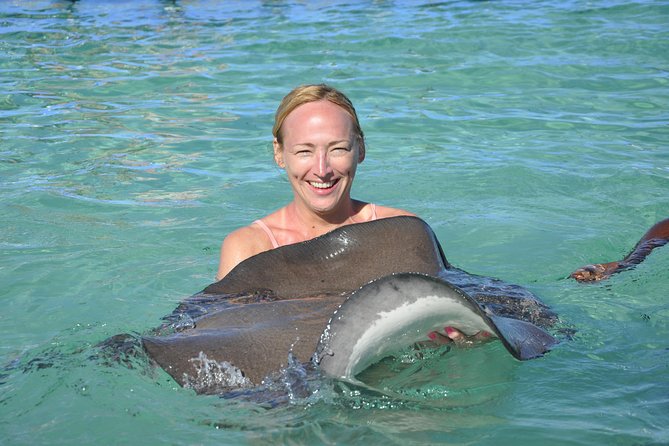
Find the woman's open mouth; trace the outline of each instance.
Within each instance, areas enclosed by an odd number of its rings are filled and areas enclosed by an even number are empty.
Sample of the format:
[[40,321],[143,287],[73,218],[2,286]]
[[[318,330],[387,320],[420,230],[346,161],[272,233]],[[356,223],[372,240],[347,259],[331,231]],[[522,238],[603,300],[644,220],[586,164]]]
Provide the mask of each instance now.
[[327,190],[332,188],[339,182],[339,178],[335,180],[326,182],[322,182],[308,181],[309,184],[314,188],[320,190]]

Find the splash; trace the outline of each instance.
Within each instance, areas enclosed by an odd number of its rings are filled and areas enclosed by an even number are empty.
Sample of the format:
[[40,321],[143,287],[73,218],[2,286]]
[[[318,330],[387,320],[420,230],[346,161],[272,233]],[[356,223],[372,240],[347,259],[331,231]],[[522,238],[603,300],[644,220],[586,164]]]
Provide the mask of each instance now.
[[318,401],[322,400],[322,389],[323,381],[320,371],[316,365],[310,362],[303,363],[296,357],[291,348],[287,357],[287,365],[277,373],[272,374],[264,379],[262,385],[264,389],[277,394],[281,394],[285,395],[282,401],[293,405],[309,405]]
[[226,389],[235,388],[239,389],[253,387],[253,385],[243,374],[241,370],[226,361],[218,362],[209,358],[201,351],[199,357],[188,360],[194,364],[196,372],[195,377],[184,373],[184,387],[193,389],[198,393],[204,393],[209,394],[221,392]]

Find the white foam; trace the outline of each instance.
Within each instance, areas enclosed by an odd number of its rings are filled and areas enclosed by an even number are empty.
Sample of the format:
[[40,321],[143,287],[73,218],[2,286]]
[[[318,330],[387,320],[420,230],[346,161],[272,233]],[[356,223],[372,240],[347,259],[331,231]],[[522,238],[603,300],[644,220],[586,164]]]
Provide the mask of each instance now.
[[198,357],[190,359],[189,362],[192,362],[196,371],[196,376],[192,376],[184,373],[184,387],[191,388],[199,393],[204,391],[209,393],[215,390],[224,390],[227,388],[245,388],[254,386],[249,379],[244,376],[241,370],[226,361],[219,362],[208,358],[204,352],[200,352]]

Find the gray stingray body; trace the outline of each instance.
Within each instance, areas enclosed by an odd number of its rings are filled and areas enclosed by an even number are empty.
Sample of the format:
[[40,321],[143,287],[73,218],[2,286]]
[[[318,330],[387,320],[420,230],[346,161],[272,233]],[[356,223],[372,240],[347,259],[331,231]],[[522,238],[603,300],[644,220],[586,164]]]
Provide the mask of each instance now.
[[197,319],[193,328],[166,336],[148,336],[143,338],[143,345],[148,354],[180,384],[195,387],[201,393],[214,393],[226,387],[236,387],[234,382],[227,383],[227,376],[205,378],[214,382],[202,382],[203,368],[201,353],[209,360],[228,363],[242,372],[250,385],[260,384],[265,377],[280,370],[287,365],[288,353],[292,353],[301,362],[309,361],[317,346],[319,338],[325,327],[327,320],[344,300],[342,296],[322,297],[236,305],[212,313]]
[[[450,325],[468,333],[484,329],[500,338],[509,351],[520,360],[542,355],[557,341],[537,325],[548,327],[556,318],[539,300],[522,288],[468,274],[449,265],[433,232],[425,222],[415,217],[395,217],[340,228],[315,239],[261,253],[242,262],[224,278],[183,302],[167,320],[172,321],[171,328],[181,326],[184,318],[189,321],[185,328],[169,335],[145,336],[142,340],[146,352],[180,384],[193,386],[201,393],[211,393],[242,385],[258,385],[265,377],[286,367],[289,351],[300,362],[308,362],[316,351],[324,373],[337,377],[350,377],[393,347],[425,338],[428,331]],[[381,345],[370,329],[375,326],[395,341],[392,345]],[[243,383],[222,375],[232,371],[245,378]],[[211,373],[211,366],[225,363],[225,373]],[[206,380],[202,378],[204,368],[208,370]],[[435,316],[426,322],[424,314]],[[497,285],[498,292],[489,293]]]
[[300,243],[285,246],[256,255],[242,262],[221,280],[205,288],[204,294],[220,294],[243,293],[260,288],[272,290],[279,299],[290,299],[325,294],[349,293],[374,279],[398,272],[417,272],[436,276],[448,266],[440,246],[430,227],[421,219],[414,217],[396,217],[340,227],[322,236]]

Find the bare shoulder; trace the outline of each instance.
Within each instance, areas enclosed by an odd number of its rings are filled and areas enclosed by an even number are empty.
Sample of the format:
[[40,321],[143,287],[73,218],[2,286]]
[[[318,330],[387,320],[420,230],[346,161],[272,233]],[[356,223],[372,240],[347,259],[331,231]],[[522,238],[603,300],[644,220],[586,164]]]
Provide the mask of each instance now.
[[386,218],[400,216],[417,216],[412,213],[402,209],[393,208],[384,206],[376,205],[376,210],[377,218]]
[[219,267],[215,280],[220,280],[231,270],[240,263],[250,257],[264,251],[271,249],[272,245],[266,234],[256,225],[252,224],[238,229],[227,235],[222,243]]

